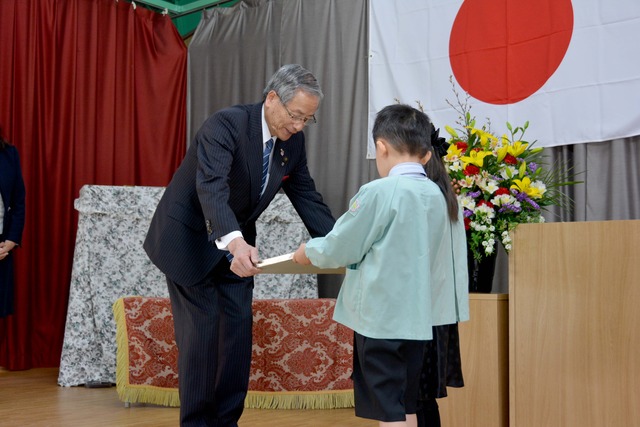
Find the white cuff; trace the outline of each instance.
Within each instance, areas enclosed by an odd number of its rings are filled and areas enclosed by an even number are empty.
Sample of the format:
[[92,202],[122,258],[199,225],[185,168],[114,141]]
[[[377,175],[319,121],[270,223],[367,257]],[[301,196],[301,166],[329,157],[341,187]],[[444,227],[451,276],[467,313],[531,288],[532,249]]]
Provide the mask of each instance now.
[[218,249],[223,250],[227,250],[228,244],[234,239],[238,237],[243,237],[242,233],[239,231],[234,231],[232,232],[227,234],[215,240],[216,245]]

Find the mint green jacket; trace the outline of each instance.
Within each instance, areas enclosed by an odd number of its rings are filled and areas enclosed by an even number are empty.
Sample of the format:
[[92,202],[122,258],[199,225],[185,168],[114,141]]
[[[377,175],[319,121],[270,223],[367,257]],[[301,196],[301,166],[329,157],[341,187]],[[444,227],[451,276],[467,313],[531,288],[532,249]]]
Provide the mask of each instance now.
[[444,197],[437,185],[428,179],[397,175],[376,180],[364,185],[351,200],[349,210],[339,218],[334,227],[325,237],[312,239],[307,243],[305,253],[314,265],[323,268],[347,267],[346,275],[336,302],[333,319],[366,337],[382,339],[428,340],[432,338],[432,326],[461,322],[469,318],[466,238],[461,210],[456,224],[449,220]]

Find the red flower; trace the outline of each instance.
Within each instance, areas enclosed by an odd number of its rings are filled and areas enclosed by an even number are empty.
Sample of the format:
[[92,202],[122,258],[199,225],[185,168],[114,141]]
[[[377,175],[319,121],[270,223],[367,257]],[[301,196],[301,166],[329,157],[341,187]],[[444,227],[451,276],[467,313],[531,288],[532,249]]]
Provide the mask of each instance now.
[[470,176],[478,174],[480,171],[480,170],[477,166],[470,164],[466,166],[463,172],[465,176]]
[[493,210],[494,206],[490,201],[487,201],[483,199],[477,203],[477,206],[486,205]]
[[510,194],[509,190],[507,188],[501,187],[494,193],[497,196],[501,195]]
[[462,141],[456,141],[454,142],[457,148],[463,152],[467,152],[466,151],[468,147],[468,144]]
[[507,154],[504,159],[504,162],[508,164],[515,165],[517,165],[517,158],[510,154]]
[[465,217],[464,220],[465,230],[469,230],[470,229],[470,225],[471,219],[467,217]]

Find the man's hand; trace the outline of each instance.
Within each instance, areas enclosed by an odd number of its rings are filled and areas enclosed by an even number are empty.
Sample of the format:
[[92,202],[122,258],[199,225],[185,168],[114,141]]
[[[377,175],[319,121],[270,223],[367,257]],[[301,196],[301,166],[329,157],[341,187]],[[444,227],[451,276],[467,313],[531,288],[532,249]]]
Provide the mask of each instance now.
[[302,243],[299,247],[295,252],[292,259],[294,263],[303,265],[307,265],[311,264],[311,262],[305,253],[306,243]]
[[231,264],[230,269],[231,271],[241,277],[248,277],[253,276],[261,271],[255,265],[260,261],[257,248],[250,245],[241,237],[238,237],[231,241],[227,247],[234,257]]
[[9,255],[9,252],[15,248],[16,244],[15,242],[8,240],[7,240],[3,242],[0,242],[0,260],[1,260],[5,258]]

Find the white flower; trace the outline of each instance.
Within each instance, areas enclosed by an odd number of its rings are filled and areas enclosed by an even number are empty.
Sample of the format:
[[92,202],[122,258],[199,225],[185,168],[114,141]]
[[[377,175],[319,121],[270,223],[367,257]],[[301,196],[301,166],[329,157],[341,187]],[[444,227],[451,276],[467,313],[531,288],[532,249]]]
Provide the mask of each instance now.
[[475,181],[473,177],[465,176],[464,179],[460,180],[458,180],[458,183],[461,187],[466,188],[470,188],[474,186],[475,185]]
[[541,197],[546,191],[546,186],[542,181],[536,180],[531,183],[530,186],[531,187],[538,190]]
[[473,198],[466,196],[459,196],[459,201],[463,208],[465,208],[471,211],[475,211],[475,201]]
[[492,179],[488,179],[490,180],[483,180],[479,182],[478,181],[478,185],[485,193],[492,194],[498,190],[499,186],[498,186],[496,181]]
[[[470,223],[470,227],[475,230],[481,232],[485,232],[487,231],[489,227],[485,224],[480,223],[477,221],[473,221],[471,222]],[[490,221],[484,221],[486,222],[490,224]]]
[[495,244],[495,240],[491,238],[491,239],[482,242],[482,245],[486,247],[493,247]]
[[495,205],[496,206],[501,206],[505,204],[513,204],[520,203],[510,194],[504,194],[496,196],[495,197],[491,199],[491,203]]
[[[509,179],[509,174],[510,173],[512,177],[517,176],[518,172],[516,168],[512,165],[508,165],[503,169],[501,170],[500,175],[503,179]],[[507,174],[507,170],[510,172],[508,173]]]
[[493,253],[494,251],[494,246],[492,245],[486,245],[484,244],[488,242],[483,242],[483,244],[485,247],[484,249],[486,254],[489,255]]
[[456,172],[462,170],[462,165],[460,161],[459,160],[455,160],[450,163],[448,167],[450,171],[452,171]]
[[492,218],[496,215],[493,209],[487,205],[486,204],[482,204],[482,205],[476,207],[474,211],[476,214],[483,214],[487,216],[488,218]]

